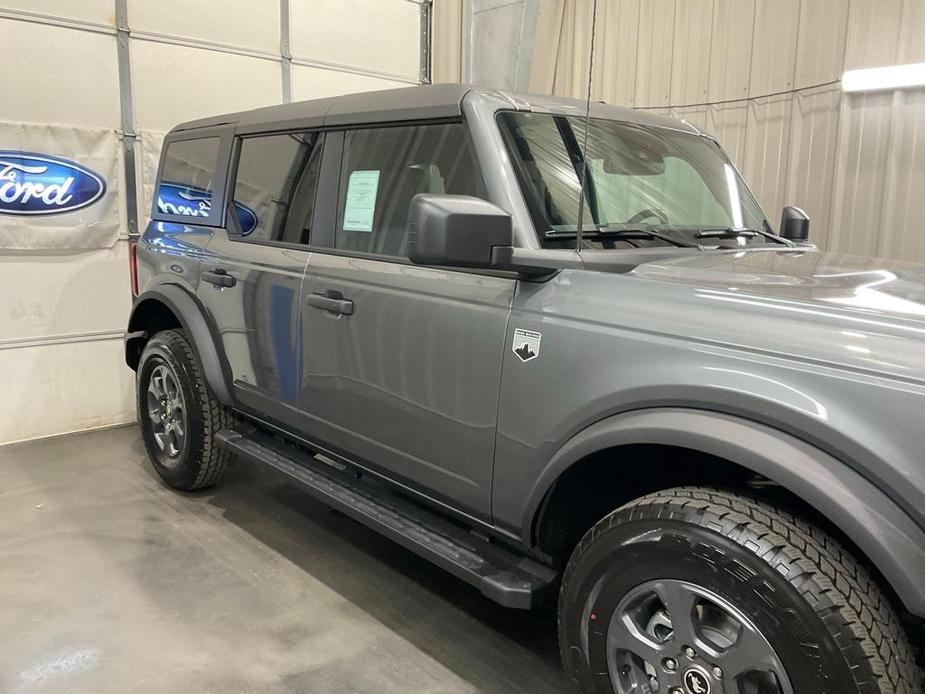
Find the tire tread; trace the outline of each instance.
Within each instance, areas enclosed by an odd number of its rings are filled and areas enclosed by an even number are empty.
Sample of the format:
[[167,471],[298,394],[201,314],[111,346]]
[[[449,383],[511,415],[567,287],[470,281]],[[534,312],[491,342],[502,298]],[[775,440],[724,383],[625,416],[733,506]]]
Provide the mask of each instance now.
[[584,536],[575,550],[563,576],[563,593],[582,555],[599,536],[615,526],[629,521],[653,518],[689,522],[715,531],[751,551],[783,575],[813,608],[842,652],[856,681],[857,691],[866,694],[922,694],[922,674],[917,665],[908,638],[890,601],[864,567],[834,538],[806,520],[758,500],[728,491],[704,487],[684,487],[658,491],[629,502],[594,525]]

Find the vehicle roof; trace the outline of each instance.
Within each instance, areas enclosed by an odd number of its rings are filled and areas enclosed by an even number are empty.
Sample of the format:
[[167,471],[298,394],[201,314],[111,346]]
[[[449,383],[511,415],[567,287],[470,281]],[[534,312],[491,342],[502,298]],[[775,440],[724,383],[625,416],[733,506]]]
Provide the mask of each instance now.
[[[174,128],[174,132],[221,125],[235,125],[241,132],[342,125],[460,117],[464,98],[494,102],[499,110],[505,109],[576,115],[584,115],[585,104],[583,100],[555,96],[527,95],[463,84],[437,84],[367,92],[296,102],[213,116],[180,124]],[[655,126],[676,128],[694,132],[700,132],[685,122],[674,120],[639,110],[592,102],[591,116]]]

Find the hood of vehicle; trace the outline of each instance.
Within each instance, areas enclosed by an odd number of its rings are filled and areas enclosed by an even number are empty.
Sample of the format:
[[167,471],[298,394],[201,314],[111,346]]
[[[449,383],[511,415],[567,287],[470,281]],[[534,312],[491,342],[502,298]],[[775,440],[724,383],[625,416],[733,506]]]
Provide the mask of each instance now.
[[764,298],[880,314],[881,318],[893,317],[899,319],[925,322],[925,265],[883,259],[808,250],[781,249],[757,249],[737,251],[713,251],[643,264],[630,273],[644,278],[706,288],[738,296],[758,296]]

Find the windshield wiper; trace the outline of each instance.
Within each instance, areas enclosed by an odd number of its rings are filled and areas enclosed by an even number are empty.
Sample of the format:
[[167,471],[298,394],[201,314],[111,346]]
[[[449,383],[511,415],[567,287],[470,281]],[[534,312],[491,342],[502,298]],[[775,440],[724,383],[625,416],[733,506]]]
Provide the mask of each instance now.
[[664,230],[656,227],[645,227],[631,228],[624,225],[618,226],[605,226],[599,230],[602,238],[613,239],[656,238],[679,247],[699,248],[698,244],[671,237],[664,233]]
[[[657,227],[642,226],[636,227],[629,227],[625,225],[616,225],[612,226],[605,226],[583,232],[582,238],[592,240],[622,240],[645,239],[657,239],[678,247],[695,248],[701,248],[698,244],[670,237]],[[545,239],[568,239],[577,237],[577,232],[552,230],[545,233]]]
[[765,230],[749,228],[716,227],[714,228],[701,228],[695,233],[696,238],[710,238],[723,239],[744,237],[745,238],[752,238],[761,236],[785,245],[793,245],[785,239]]

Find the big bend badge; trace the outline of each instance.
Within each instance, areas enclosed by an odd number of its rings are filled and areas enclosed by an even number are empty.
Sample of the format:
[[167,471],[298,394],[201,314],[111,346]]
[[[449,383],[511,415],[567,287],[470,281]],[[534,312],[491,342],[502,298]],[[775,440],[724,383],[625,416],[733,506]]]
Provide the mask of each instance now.
[[521,361],[526,362],[536,358],[539,353],[541,338],[541,333],[517,328],[514,332],[512,349]]

